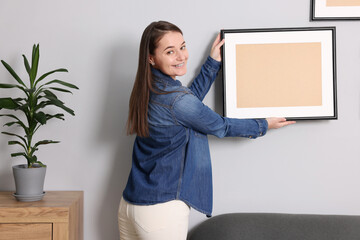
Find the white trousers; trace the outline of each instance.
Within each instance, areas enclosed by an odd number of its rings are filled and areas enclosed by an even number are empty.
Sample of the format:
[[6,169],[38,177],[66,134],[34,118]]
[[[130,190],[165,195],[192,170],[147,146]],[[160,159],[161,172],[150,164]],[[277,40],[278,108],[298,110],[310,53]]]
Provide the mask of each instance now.
[[184,202],[179,200],[175,200],[163,203],[152,205],[134,205],[127,202],[122,198],[120,204],[118,214],[118,221],[120,236],[120,240],[186,240],[188,229],[190,207]]

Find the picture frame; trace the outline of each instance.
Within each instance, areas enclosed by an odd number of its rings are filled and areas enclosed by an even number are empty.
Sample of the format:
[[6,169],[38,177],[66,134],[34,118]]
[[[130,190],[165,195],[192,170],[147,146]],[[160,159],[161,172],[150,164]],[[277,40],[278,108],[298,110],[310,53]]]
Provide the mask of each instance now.
[[320,20],[326,20],[324,21],[333,20],[360,20],[360,0],[311,0],[311,20],[315,21]]
[[336,54],[335,42],[336,38],[336,27],[309,27],[307,28],[282,28],[260,29],[227,29],[221,30],[221,37],[226,39],[222,51],[224,116],[232,118],[239,118],[243,119],[252,118],[284,117],[290,120],[308,120],[337,119]]

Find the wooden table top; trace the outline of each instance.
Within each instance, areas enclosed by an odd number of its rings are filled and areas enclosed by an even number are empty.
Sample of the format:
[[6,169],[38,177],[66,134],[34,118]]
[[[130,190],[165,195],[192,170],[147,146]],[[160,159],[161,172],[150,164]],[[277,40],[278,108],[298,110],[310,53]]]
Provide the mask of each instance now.
[[75,201],[80,198],[83,198],[83,191],[46,191],[44,196],[42,200],[37,201],[33,202],[23,202],[17,201],[13,195],[14,192],[0,192],[0,208],[15,208],[38,207],[66,207],[71,205]]

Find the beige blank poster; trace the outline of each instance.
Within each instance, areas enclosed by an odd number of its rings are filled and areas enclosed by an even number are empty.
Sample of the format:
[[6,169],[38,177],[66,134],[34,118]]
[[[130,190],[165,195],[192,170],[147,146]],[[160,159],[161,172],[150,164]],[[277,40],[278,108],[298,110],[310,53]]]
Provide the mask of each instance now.
[[334,6],[360,6],[360,0],[326,0],[326,6],[331,6],[329,7]]
[[321,57],[321,42],[312,42],[310,43],[282,43],[260,44],[240,44],[236,45],[236,72],[237,108],[276,107],[318,106],[322,105]]

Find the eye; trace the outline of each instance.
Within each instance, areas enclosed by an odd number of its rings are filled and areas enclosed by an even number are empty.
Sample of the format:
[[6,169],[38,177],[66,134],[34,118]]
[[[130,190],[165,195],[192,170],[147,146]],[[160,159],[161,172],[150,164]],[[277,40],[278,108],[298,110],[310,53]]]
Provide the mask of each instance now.
[[167,55],[170,55],[174,53],[174,52],[175,51],[171,50],[167,52]]
[[184,50],[186,49],[186,45],[184,45],[179,49]]

